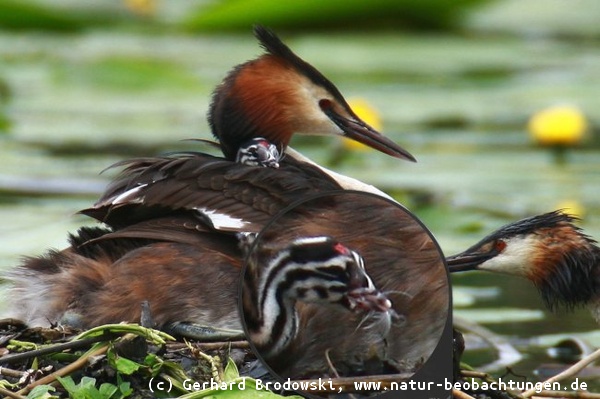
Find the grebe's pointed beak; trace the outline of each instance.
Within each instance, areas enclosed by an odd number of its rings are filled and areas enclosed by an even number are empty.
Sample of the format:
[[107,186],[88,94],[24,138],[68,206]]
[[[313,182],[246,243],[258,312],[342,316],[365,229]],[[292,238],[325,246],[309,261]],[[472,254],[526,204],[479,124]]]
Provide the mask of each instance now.
[[333,107],[321,105],[322,110],[343,132],[344,136],[354,140],[386,154],[390,155],[394,157],[416,162],[414,156],[394,142],[377,131],[355,115],[349,117],[339,114]]
[[458,272],[468,271],[477,269],[479,265],[492,258],[498,254],[494,252],[482,253],[474,253],[464,252],[446,258],[446,262],[451,273]]

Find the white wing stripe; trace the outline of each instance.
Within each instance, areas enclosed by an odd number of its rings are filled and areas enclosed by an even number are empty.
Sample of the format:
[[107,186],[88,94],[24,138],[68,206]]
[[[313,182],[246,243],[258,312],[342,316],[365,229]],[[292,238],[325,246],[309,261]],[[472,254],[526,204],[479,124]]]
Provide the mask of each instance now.
[[230,216],[230,215],[219,213],[217,211],[205,208],[196,207],[195,210],[203,215],[210,220],[213,225],[214,229],[239,229],[250,223],[240,218]]

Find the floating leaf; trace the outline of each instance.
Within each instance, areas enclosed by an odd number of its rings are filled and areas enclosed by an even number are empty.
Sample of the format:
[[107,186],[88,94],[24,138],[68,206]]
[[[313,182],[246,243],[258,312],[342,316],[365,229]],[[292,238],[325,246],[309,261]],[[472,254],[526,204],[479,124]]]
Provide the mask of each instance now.
[[48,385],[39,385],[35,387],[31,390],[31,391],[27,396],[28,399],[48,399],[53,397],[53,395],[49,392],[53,392],[57,389],[52,386]]

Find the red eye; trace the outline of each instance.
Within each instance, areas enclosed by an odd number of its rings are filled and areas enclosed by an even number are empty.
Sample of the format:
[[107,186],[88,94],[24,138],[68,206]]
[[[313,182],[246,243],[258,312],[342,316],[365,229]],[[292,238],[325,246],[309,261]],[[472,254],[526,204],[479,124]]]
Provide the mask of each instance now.
[[330,100],[326,99],[322,99],[319,101],[319,105],[322,111],[328,110],[332,108],[332,103]]
[[507,245],[505,241],[499,240],[495,242],[495,250],[499,253],[500,253],[505,249]]

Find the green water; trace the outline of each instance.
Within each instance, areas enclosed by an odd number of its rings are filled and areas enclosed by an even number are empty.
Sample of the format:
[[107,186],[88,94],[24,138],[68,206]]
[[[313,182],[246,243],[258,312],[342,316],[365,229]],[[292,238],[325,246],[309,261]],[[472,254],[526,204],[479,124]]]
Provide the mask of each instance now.
[[[533,15],[524,15],[517,2],[509,1],[475,13],[461,34],[343,33],[289,35],[288,41],[295,51],[332,79],[347,98],[363,98],[381,113],[384,132],[417,156],[418,164],[405,163],[370,151],[340,157],[341,144],[333,138],[295,140],[296,147],[317,161],[386,190],[416,213],[437,237],[446,254],[457,253],[504,223],[576,202],[585,210],[581,226],[592,236],[600,239],[600,154],[597,131],[600,122],[600,50],[598,34],[583,11],[567,23],[551,12],[539,13],[538,25],[516,24],[516,16],[532,24]],[[137,30],[98,29],[75,34],[19,33],[0,32],[0,120],[8,124],[0,134],[0,270],[14,266],[22,254],[37,255],[47,248],[65,246],[66,233],[89,221],[74,213],[94,202],[113,172],[98,173],[116,160],[135,155],[150,155],[190,146],[181,139],[210,136],[205,118],[211,90],[232,66],[261,53],[251,35],[193,35]],[[471,274],[454,278],[457,314],[472,320],[485,319],[485,326],[507,337],[518,338],[526,359],[513,369],[526,375],[546,358],[542,349],[558,340],[554,334],[581,335],[600,346],[595,324],[585,311],[555,315],[546,312],[534,289],[526,282],[505,277]],[[542,108],[564,102],[581,108],[595,128],[581,145],[568,151],[564,163],[558,163],[551,152],[532,143],[526,131],[527,118]],[[474,355],[466,360],[480,361]]]

